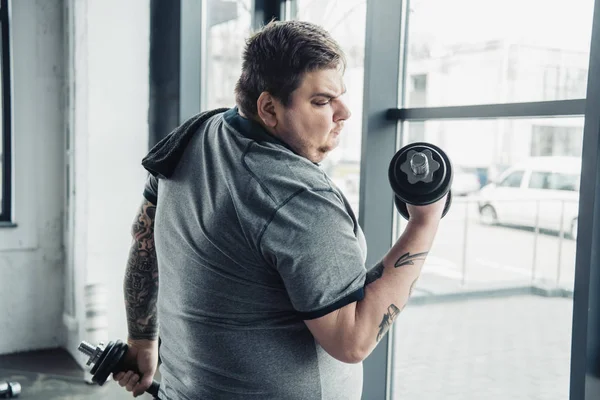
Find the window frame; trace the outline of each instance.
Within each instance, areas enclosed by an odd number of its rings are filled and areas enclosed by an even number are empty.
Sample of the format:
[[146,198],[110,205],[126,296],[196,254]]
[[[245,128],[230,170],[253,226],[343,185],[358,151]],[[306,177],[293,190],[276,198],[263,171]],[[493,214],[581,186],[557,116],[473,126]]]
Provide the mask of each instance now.
[[11,85],[10,62],[9,21],[9,0],[0,0],[0,33],[1,37],[0,70],[0,78],[2,81],[1,99],[2,113],[2,173],[0,190],[2,191],[2,198],[0,212],[0,226],[13,226],[12,221],[12,149],[11,108]]
[[[391,203],[384,199],[393,197],[389,184],[382,177],[386,169],[379,160],[391,156],[380,144],[385,143],[395,149],[391,142],[392,138],[397,140],[394,144],[402,143],[406,122],[434,120],[564,117],[585,117],[581,181],[589,184],[580,186],[579,210],[594,217],[581,219],[578,230],[571,347],[570,400],[591,400],[600,397],[600,293],[600,256],[593,245],[600,240],[600,178],[598,157],[600,148],[600,0],[595,0],[586,98],[550,101],[409,108],[406,104],[408,91],[406,68],[407,52],[410,44],[407,39],[409,0],[367,1],[367,38],[365,58],[365,82],[363,148],[360,204],[367,209],[361,212],[363,227],[379,226],[381,231],[388,228],[388,221],[398,218]],[[363,394],[369,393],[368,398],[376,400],[390,399],[394,392],[391,367],[393,348],[392,333],[378,344],[389,351],[375,351],[365,363],[365,378]],[[390,68],[377,67],[387,61],[390,49],[402,49],[398,60],[402,72],[394,77]],[[365,232],[370,255],[372,245],[376,248],[376,256],[380,256],[382,243],[386,243],[387,235],[374,232]],[[380,98],[388,98],[398,96],[395,105],[384,110],[375,106],[381,103]],[[382,382],[374,377],[377,373],[387,376],[385,392],[372,387]],[[398,34],[396,27],[399,15],[403,29]],[[369,90],[370,85],[379,89],[374,97]],[[393,23],[386,17],[386,12],[394,15]],[[389,123],[395,124],[395,133],[391,132]],[[379,81],[387,81],[383,87]]]

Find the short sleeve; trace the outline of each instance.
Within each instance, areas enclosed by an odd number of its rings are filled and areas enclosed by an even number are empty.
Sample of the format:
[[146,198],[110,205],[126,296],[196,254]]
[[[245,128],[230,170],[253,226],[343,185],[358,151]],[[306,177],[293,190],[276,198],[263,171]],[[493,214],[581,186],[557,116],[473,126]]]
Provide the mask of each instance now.
[[157,204],[158,190],[158,178],[157,178],[151,174],[149,174],[144,187],[143,195],[146,200],[155,205]]
[[263,232],[259,245],[262,253],[266,260],[276,267],[284,283],[294,309],[305,319],[318,318],[363,298],[366,271],[363,250],[356,235],[353,221],[339,196],[332,191],[326,190],[319,191],[305,190],[294,196],[279,207]]

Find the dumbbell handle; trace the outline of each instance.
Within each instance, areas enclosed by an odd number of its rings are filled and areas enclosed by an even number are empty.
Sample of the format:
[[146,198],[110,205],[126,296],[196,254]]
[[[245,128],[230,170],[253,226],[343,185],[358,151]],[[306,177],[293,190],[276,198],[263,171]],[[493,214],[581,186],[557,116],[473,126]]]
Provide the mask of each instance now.
[[159,388],[160,390],[160,384],[155,380],[153,380],[151,385],[150,386],[146,391],[148,393],[152,395],[156,398],[158,398]]
[[[153,380],[150,386],[146,390],[146,392],[152,395],[156,398],[158,398],[158,396],[160,385],[156,380]],[[135,373],[141,377],[143,375],[136,369],[138,368],[128,368],[128,366],[122,365],[120,369],[124,371],[132,370]]]
[[[159,388],[160,390],[160,383],[155,380],[153,380],[151,384],[146,390],[146,392],[152,395],[156,398],[158,398]],[[133,371],[141,377],[143,375],[136,370],[138,369],[132,369]],[[123,371],[126,371],[131,370],[127,368]]]
[[[152,395],[156,398],[158,398],[159,388],[160,390],[160,383],[155,380],[153,380],[151,384],[146,390],[146,392]],[[122,372],[132,370],[133,372],[141,377],[142,375],[136,368],[132,369],[125,367]],[[120,371],[116,371],[115,374],[119,372]]]

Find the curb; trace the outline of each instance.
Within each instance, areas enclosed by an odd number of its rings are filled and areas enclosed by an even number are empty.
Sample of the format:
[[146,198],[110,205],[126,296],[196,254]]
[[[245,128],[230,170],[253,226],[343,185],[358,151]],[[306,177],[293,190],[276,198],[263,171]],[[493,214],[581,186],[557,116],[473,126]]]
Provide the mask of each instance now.
[[435,304],[439,303],[464,301],[478,299],[498,298],[525,295],[532,295],[546,297],[573,298],[573,291],[561,288],[530,285],[518,286],[473,290],[469,290],[441,293],[436,293],[429,291],[424,291],[420,294],[416,294],[409,300],[409,304],[416,305]]

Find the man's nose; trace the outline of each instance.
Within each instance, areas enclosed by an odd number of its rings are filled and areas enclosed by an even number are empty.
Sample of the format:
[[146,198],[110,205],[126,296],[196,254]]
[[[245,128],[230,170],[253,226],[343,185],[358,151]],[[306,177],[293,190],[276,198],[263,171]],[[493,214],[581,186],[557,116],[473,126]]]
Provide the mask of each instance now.
[[344,101],[340,100],[339,101],[339,105],[335,115],[335,121],[344,120],[345,120],[349,119],[351,115],[351,111],[350,110],[347,106]]

